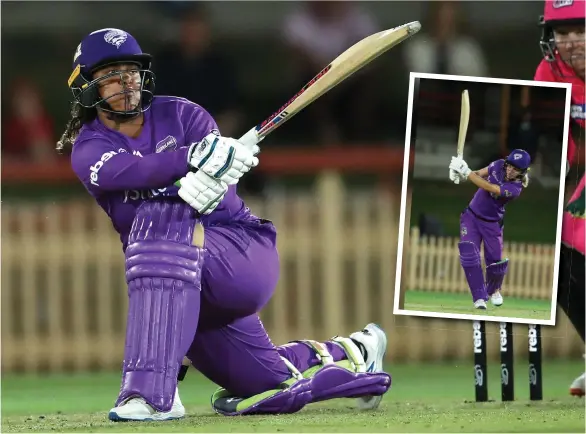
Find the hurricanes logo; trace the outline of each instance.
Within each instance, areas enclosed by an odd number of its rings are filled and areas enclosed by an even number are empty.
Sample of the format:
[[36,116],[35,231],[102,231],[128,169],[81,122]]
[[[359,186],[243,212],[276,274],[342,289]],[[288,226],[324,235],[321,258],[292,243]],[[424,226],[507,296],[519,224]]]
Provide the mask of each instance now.
[[75,52],[73,61],[75,62],[82,53],[81,50],[81,43],[80,43],[77,48]]
[[157,143],[155,152],[158,153],[168,150],[172,150],[176,149],[177,145],[176,139],[172,136],[169,135],[164,139]]
[[127,33],[121,30],[117,29],[113,29],[109,31],[104,35],[104,40],[109,43],[117,47],[118,48],[126,41],[128,37]]

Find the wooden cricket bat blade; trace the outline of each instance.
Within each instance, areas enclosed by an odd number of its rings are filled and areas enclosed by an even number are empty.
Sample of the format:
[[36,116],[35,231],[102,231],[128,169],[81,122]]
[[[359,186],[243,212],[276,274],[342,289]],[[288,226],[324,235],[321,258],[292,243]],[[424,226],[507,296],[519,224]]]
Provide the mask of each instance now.
[[355,44],[342,53],[323,69],[286,103],[264,121],[247,132],[247,133],[238,140],[250,148],[258,143],[274,130],[290,119],[308,105],[353,74],[390,49],[419,32],[421,25],[417,20],[397,27],[376,33],[365,38]]
[[[461,112],[459,130],[457,148],[457,156],[461,158],[463,157],[465,143],[467,131],[469,123],[470,111],[470,107],[469,94],[467,88],[462,92],[461,101]],[[454,183],[459,184],[459,179],[456,179]]]
[[461,104],[461,111],[457,150],[458,156],[463,157],[464,148],[468,126],[469,125],[470,109],[469,95],[467,90],[462,91]]

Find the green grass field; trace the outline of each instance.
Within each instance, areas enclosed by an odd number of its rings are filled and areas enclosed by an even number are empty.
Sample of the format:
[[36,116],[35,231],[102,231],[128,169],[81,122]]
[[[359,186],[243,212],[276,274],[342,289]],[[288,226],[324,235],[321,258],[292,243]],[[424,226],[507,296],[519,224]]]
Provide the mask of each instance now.
[[449,314],[465,314],[530,319],[549,320],[551,313],[551,302],[546,300],[536,300],[516,298],[504,296],[504,302],[502,306],[496,307],[489,302],[485,311],[479,310],[473,308],[471,296],[467,294],[444,293],[413,290],[409,290],[405,292],[405,297],[404,310],[410,310],[434,312],[439,312]]
[[[544,401],[532,403],[528,401],[528,383],[520,373],[527,371],[527,363],[518,363],[515,367],[517,401],[510,403],[495,402],[483,403],[469,402],[474,400],[473,371],[472,362],[460,362],[448,365],[397,365],[387,367],[393,378],[393,385],[377,411],[359,412],[354,409],[352,400],[340,400],[310,405],[294,415],[262,417],[253,416],[229,418],[217,415],[210,409],[209,400],[214,385],[195,372],[190,371],[180,390],[189,417],[178,421],[152,423],[115,423],[107,421],[107,413],[117,395],[120,375],[116,373],[42,377],[24,376],[3,376],[2,381],[2,432],[479,432],[585,432],[584,400],[568,396],[568,384],[585,369],[581,359],[574,361],[544,361]],[[490,364],[488,373],[489,393],[493,400],[501,395],[497,364]]]

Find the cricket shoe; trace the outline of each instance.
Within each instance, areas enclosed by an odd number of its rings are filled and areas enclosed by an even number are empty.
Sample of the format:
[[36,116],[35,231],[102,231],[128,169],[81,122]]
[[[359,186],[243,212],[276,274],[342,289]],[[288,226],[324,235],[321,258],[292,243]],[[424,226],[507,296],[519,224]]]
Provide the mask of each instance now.
[[477,309],[486,310],[487,308],[486,303],[484,299],[479,299],[474,302],[474,306],[476,310]]
[[178,388],[176,388],[174,400],[171,409],[166,412],[159,412],[152,407],[141,397],[135,397],[131,398],[117,407],[111,409],[108,416],[110,420],[115,422],[134,421],[163,421],[183,418],[185,415],[185,409],[179,397]]
[[503,303],[503,298],[500,292],[501,291],[497,291],[491,295],[490,298],[491,303],[495,306],[501,306]]
[[[362,345],[365,351],[365,360],[366,372],[373,373],[378,373],[383,372],[383,363],[387,346],[387,338],[385,333],[377,324],[369,323],[363,330],[353,333],[348,337]],[[359,410],[368,410],[377,408],[382,400],[382,395],[378,396],[364,396],[356,399]]]
[[585,396],[586,382],[586,373],[583,373],[583,374],[574,380],[570,386],[570,395],[575,396],[581,397]]

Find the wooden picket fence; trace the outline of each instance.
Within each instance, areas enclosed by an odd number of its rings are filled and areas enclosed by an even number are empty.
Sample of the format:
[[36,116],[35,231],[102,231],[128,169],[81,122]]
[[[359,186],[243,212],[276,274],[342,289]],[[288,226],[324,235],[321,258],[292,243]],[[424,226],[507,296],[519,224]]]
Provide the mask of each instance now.
[[[278,243],[282,264],[280,283],[273,298],[261,315],[273,341],[276,345],[300,338],[326,339],[337,334],[346,335],[372,321],[377,322],[387,330],[389,338],[388,359],[396,362],[455,359],[469,359],[472,354],[471,324],[465,321],[396,317],[392,314],[398,230],[399,196],[383,191],[348,191],[335,172],[320,175],[313,192],[287,193],[262,200],[248,199],[247,203],[255,214],[273,220],[279,229]],[[2,372],[77,371],[92,369],[120,369],[123,354],[127,301],[123,256],[119,239],[102,210],[90,199],[41,203],[37,202],[2,203],[2,316]],[[583,350],[578,336],[567,331],[568,320],[560,314],[560,328],[544,328],[544,354],[557,357],[580,356]],[[489,355],[496,358],[497,331],[489,327]],[[524,349],[523,339],[516,339],[520,349]]]
[[[463,270],[460,263],[458,246],[459,238],[455,237],[440,237],[421,235],[418,227],[412,227],[410,233],[408,255],[408,278],[407,289],[414,289],[425,291],[455,293],[469,293]],[[509,296],[531,299],[540,299],[551,300],[554,281],[555,245],[522,243],[506,241],[503,244],[503,256],[509,258],[509,267],[503,283],[503,287]],[[486,269],[483,259],[483,270]],[[480,254],[483,255],[483,247]]]

